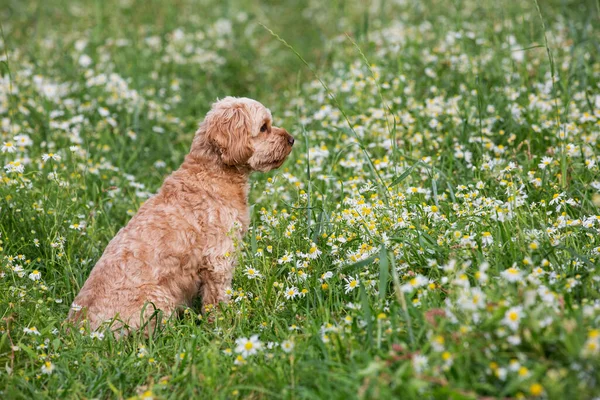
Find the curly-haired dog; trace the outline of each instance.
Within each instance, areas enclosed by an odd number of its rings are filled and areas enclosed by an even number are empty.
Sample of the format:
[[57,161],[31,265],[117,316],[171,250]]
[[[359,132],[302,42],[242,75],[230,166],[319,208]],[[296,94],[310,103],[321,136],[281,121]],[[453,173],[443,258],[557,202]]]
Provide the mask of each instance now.
[[73,303],[69,316],[70,320],[80,322],[87,319],[92,330],[116,317],[118,321],[113,328],[125,325],[135,329],[154,312],[154,306],[168,316],[180,305],[188,305],[199,293],[204,305],[226,301],[226,290],[230,287],[235,263],[235,245],[249,227],[248,184],[251,171],[267,171],[280,167],[291,151],[295,139],[284,129],[273,126],[271,112],[257,101],[246,98],[227,97],[213,104],[195,135],[190,152],[179,169],[166,178],[158,193],[147,201],[130,221],[110,242]]

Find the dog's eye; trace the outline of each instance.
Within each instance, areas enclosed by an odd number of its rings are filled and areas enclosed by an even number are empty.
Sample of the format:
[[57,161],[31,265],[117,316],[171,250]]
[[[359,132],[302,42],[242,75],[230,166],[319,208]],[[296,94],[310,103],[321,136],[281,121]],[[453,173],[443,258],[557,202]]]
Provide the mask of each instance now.
[[260,129],[260,132],[264,132],[263,133],[267,131],[268,128],[266,122],[265,125],[264,123]]

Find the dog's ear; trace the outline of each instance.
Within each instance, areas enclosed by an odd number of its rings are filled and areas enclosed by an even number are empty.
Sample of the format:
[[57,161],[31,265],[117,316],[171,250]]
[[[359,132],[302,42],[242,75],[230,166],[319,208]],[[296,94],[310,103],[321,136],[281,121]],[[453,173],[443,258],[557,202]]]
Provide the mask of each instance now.
[[252,155],[254,151],[250,141],[251,121],[250,116],[244,106],[235,104],[222,106],[217,103],[207,115],[204,122],[204,129],[207,141],[219,152],[222,162],[228,165],[244,165]]

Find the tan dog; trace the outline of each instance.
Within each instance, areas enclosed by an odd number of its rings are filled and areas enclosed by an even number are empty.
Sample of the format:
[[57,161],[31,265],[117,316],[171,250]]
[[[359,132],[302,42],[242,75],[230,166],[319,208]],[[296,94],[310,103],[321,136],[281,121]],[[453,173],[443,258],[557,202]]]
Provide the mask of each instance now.
[[294,139],[286,130],[272,126],[271,112],[257,101],[246,98],[227,97],[214,104],[197,131],[189,153],[179,169],[166,178],[159,192],[145,203],[131,220],[110,242],[74,301],[68,319],[78,322],[88,321],[91,329],[96,329],[105,322],[117,319],[111,328],[118,328],[127,325],[132,329],[138,328],[158,308],[168,317],[179,305],[188,305],[199,293],[205,306],[227,300],[225,291],[230,287],[235,264],[235,247],[249,227],[248,182],[251,171],[267,171],[280,167],[291,151]]

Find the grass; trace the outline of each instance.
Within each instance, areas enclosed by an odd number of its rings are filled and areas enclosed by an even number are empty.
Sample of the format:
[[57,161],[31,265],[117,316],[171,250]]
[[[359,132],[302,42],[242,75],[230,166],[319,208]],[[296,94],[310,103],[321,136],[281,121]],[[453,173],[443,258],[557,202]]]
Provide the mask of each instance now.
[[[31,1],[1,0],[0,131],[0,398],[454,398],[593,398],[599,396],[600,314],[600,114],[598,1],[383,1],[369,5],[365,2],[269,1]],[[135,334],[121,341],[103,333],[69,330],[63,322],[72,301],[110,239],[183,160],[197,126],[213,100],[226,95],[250,96],[270,107],[277,123],[298,138],[292,155],[280,170],[252,176],[252,227],[240,252],[230,304],[202,315],[198,303],[150,337]],[[257,354],[245,354],[238,346],[251,338]]]

